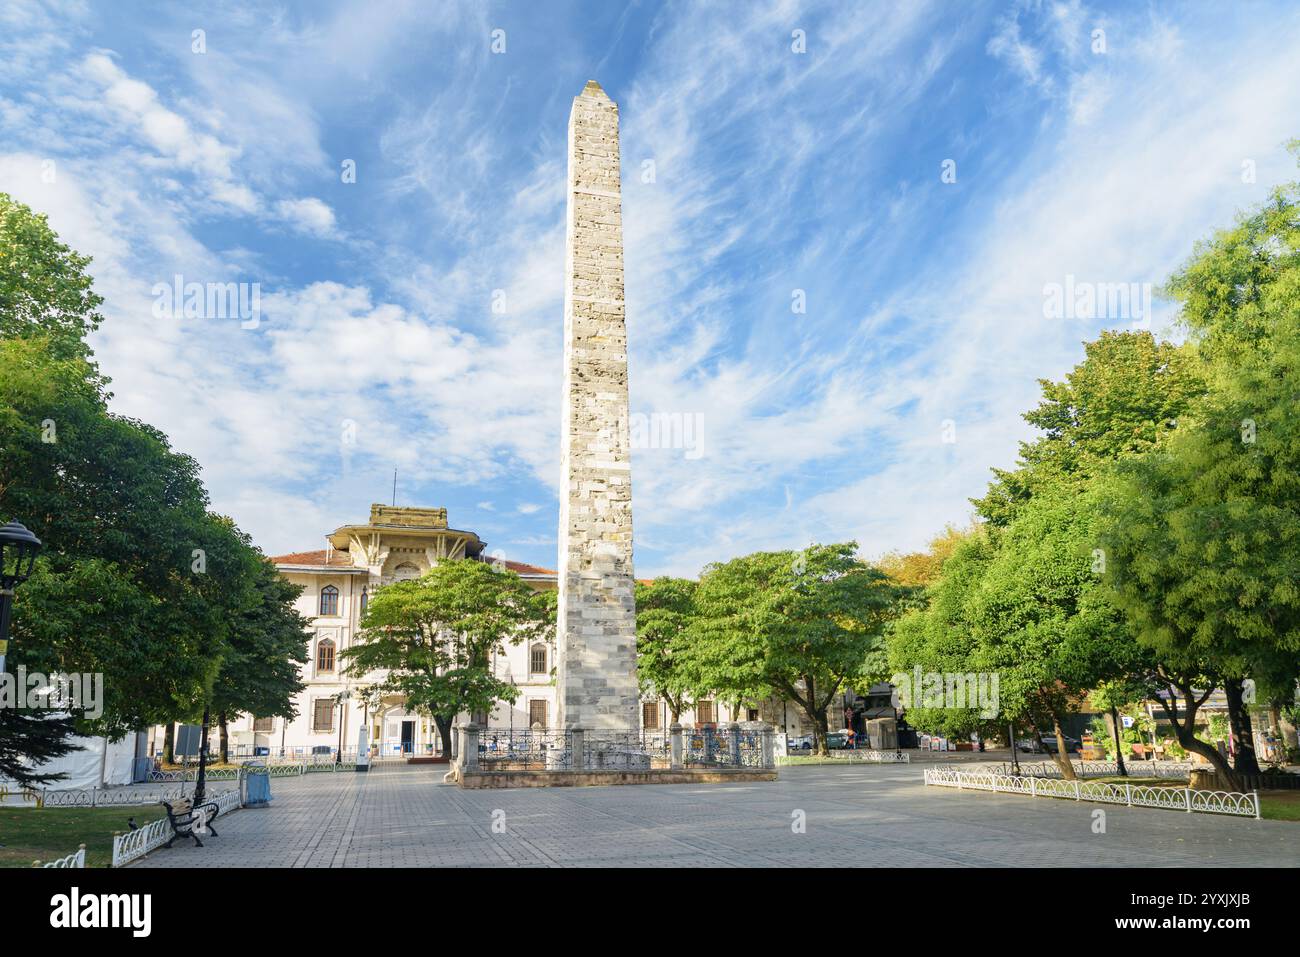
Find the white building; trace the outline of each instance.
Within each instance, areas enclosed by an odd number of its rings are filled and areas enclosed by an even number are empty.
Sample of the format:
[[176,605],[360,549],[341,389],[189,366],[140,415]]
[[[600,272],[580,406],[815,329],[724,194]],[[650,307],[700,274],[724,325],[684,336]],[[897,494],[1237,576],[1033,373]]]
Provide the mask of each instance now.
[[[499,560],[536,589],[555,589],[555,571],[486,555],[484,542],[474,532],[449,528],[445,509],[372,505],[368,524],[343,526],[327,536],[324,549],[276,556],[271,560],[290,581],[304,587],[296,607],[311,623],[309,658],[302,671],[305,688],[297,698],[297,718],[239,716],[229,723],[231,754],[250,754],[254,748],[267,748],[272,755],[310,753],[313,749],[356,748],[359,728],[369,726],[369,740],[382,754],[441,755],[441,742],[432,718],[409,711],[400,695],[386,696],[371,708],[356,692],[370,682],[343,676],[340,653],[355,641],[360,617],[370,593],[387,582],[419,577],[441,558]],[[539,724],[550,728],[555,718],[556,690],[553,679],[553,647],[545,643],[511,646],[495,662],[496,675],[519,688],[514,705],[501,701],[488,717],[488,727],[525,729]],[[732,720],[728,707],[702,700],[680,717],[683,724],[690,725]],[[662,730],[671,722],[665,704],[650,697],[643,704],[642,723],[648,730]],[[345,691],[351,693],[340,708],[338,698]]]

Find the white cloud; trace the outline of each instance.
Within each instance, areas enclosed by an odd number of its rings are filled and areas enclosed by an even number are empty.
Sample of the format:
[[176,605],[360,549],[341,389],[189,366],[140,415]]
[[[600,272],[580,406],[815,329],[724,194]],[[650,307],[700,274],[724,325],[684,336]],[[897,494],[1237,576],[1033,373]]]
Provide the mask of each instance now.
[[277,202],[276,211],[279,217],[301,232],[321,238],[329,238],[335,234],[335,216],[333,211],[325,202],[313,197],[299,199],[283,200]]
[[106,53],[89,54],[81,63],[83,73],[99,85],[104,103],[122,120],[136,126],[148,144],[160,154],[195,173],[210,187],[213,198],[244,213],[254,213],[259,205],[250,188],[235,180],[232,164],[240,150],[222,143],[212,134],[197,131],[187,119],[162,105],[156,92],[147,84],[129,77]]

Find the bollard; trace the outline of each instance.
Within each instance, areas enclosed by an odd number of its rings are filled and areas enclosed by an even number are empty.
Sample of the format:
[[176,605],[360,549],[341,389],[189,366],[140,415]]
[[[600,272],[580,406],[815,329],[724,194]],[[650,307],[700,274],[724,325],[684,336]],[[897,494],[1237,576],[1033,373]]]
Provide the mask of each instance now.
[[679,723],[674,722],[670,727],[670,768],[675,770],[683,767],[683,729]]
[[471,721],[461,727],[461,766],[467,771],[473,772],[479,770],[479,727]]
[[572,770],[589,770],[589,758],[585,745],[585,729],[580,727],[572,727],[569,734],[569,746],[570,750],[569,765]]

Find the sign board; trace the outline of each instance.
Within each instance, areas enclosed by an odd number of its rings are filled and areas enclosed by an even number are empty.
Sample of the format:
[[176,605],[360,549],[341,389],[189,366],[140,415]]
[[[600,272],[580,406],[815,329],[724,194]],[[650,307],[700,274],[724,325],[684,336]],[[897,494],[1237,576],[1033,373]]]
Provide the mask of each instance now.
[[1134,718],[1126,715],[1121,717],[1121,723],[1124,728],[1129,728],[1133,727],[1134,723]]
[[177,729],[173,751],[174,755],[181,756],[197,757],[200,749],[202,733],[202,725],[183,724]]

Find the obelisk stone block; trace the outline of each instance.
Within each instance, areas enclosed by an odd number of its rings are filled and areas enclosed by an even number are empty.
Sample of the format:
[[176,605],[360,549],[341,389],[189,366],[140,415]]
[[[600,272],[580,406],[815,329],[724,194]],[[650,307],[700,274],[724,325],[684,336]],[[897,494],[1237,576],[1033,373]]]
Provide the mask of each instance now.
[[558,571],[559,575],[557,647],[558,726],[597,730],[639,728],[639,691],[637,686],[627,369],[622,244],[618,108],[593,80],[573,102],[569,125],[562,446]]

